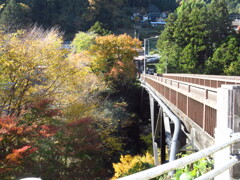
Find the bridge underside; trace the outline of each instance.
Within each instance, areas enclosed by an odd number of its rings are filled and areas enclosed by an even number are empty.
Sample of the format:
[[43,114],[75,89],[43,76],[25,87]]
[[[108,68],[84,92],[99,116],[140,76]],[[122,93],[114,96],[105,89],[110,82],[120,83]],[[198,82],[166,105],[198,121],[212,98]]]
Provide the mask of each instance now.
[[[175,160],[177,154],[180,152],[184,153],[190,151],[195,152],[195,151],[209,147],[214,144],[214,138],[202,130],[202,128],[200,127],[177,108],[163,96],[151,87],[148,91],[149,95],[150,104],[151,120],[152,130],[153,148],[155,160],[155,165],[159,165],[160,163],[158,160],[158,148],[160,148],[161,159],[161,163],[165,163],[166,161],[166,146],[170,151],[172,143],[176,125],[167,112],[164,111],[164,109],[159,102],[159,100],[163,102],[168,108],[180,121],[180,128],[177,137],[176,148],[172,151],[175,151],[175,157],[168,157],[170,159]],[[152,96],[153,92],[156,96]],[[170,156],[171,156],[171,152],[169,152]]]
[[[187,138],[187,143],[190,143],[198,150],[204,149],[213,145],[214,143],[214,138],[207,133],[198,125],[185,114],[163,96],[155,90],[154,89],[150,89],[169,107],[169,108],[181,121],[181,131],[185,134],[188,139]],[[173,126],[174,124],[171,120],[170,118],[169,120],[170,126]],[[179,136],[180,140],[183,134]],[[164,116],[168,117],[167,114]]]
[[[160,146],[161,152],[161,163],[166,163],[166,158],[165,149],[167,145],[170,151],[169,154],[169,161],[175,160],[176,157],[179,151],[185,151],[189,150],[193,151],[207,148],[229,138],[232,133],[240,132],[240,79],[235,80],[233,77],[224,77],[224,79],[197,76],[193,78],[189,77],[189,75],[182,81],[175,80],[176,78],[173,73],[171,79],[163,77],[147,75],[141,76],[142,82],[142,86],[146,89],[149,94],[151,117],[153,147],[155,160],[155,164],[158,165],[158,149]],[[214,166],[218,167],[220,165],[225,163],[231,157],[228,155],[235,155],[239,156],[240,148],[240,143],[232,145],[227,154],[220,155],[214,159]],[[228,173],[228,177],[240,178],[240,164],[233,166]]]

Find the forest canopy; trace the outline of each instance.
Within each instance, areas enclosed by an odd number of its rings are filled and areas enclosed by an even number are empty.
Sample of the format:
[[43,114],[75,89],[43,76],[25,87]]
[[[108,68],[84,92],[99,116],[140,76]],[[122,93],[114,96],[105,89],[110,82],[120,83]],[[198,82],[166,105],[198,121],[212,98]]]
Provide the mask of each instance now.
[[19,24],[22,26],[29,24],[34,24],[36,23],[44,27],[49,27],[58,26],[64,31],[68,33],[75,33],[79,31],[85,31],[89,29],[94,23],[98,21],[104,24],[110,30],[125,26],[130,26],[129,21],[131,14],[132,10],[131,9],[135,7],[143,7],[147,8],[149,4],[153,3],[157,6],[162,10],[173,10],[176,8],[176,4],[175,0],[167,1],[156,1],[154,0],[151,2],[147,0],[135,1],[137,0],[130,0],[126,1],[122,0],[74,0],[76,1],[68,0],[27,0],[4,0],[0,2],[0,14],[1,12],[0,21],[0,25],[8,25],[9,21],[12,24]]
[[[160,11],[164,11],[173,12],[179,5],[180,1],[172,0],[101,0],[48,0],[2,0],[0,3],[0,26],[12,26],[22,27],[31,24],[37,24],[45,28],[49,28],[55,26],[59,27],[63,31],[67,33],[73,34],[79,31],[86,31],[98,21],[104,25],[108,30],[115,30],[119,28],[127,27],[127,28],[131,27],[130,17],[133,13],[142,9],[147,13],[148,5],[154,5],[158,7]],[[230,13],[240,13],[240,6],[238,0],[226,0],[228,8]]]
[[[94,179],[110,177],[113,175],[112,162],[115,162],[122,153],[127,150],[133,154],[141,150],[138,146],[139,134],[125,135],[138,130],[138,117],[134,106],[130,108],[129,103],[136,103],[134,98],[138,99],[138,91],[135,87],[135,67],[133,63],[133,57],[141,45],[140,41],[125,34],[117,36],[113,35],[100,36],[90,33],[89,43],[77,46],[79,37],[81,39],[85,33],[81,32],[75,37],[76,46],[70,50],[62,47],[63,35],[59,30],[54,28],[47,30],[37,26],[12,32],[0,31],[0,38],[0,115],[0,149],[1,155],[0,160],[1,170],[0,179],[18,179],[22,177],[33,176],[45,179],[77,179],[77,177]],[[113,74],[108,79],[105,74]],[[126,139],[130,139],[131,147]]]
[[239,54],[240,50],[239,41],[239,34],[236,33],[231,26],[232,21],[229,17],[229,14],[225,0],[214,0],[210,3],[206,3],[201,0],[183,0],[175,12],[169,16],[164,30],[161,34],[158,43],[158,47],[161,58],[158,68],[159,73],[167,72],[170,73],[184,73],[207,74],[212,74],[239,75],[239,67],[240,58]]

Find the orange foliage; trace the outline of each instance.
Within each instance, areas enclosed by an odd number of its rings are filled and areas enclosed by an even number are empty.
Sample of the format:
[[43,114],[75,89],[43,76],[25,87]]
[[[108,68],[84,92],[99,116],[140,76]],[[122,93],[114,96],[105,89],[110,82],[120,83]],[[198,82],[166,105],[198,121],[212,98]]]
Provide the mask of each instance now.
[[10,161],[8,162],[16,163],[20,163],[19,159],[22,159],[23,157],[23,153],[24,153],[30,148],[32,147],[30,146],[23,146],[22,148],[18,149],[13,149],[13,152],[10,154],[6,156],[6,160]]
[[[32,153],[33,153],[39,149],[35,147],[33,147],[35,138],[44,137],[49,137],[55,135],[55,134],[59,129],[58,127],[51,125],[38,125],[34,124],[30,125],[21,122],[18,118],[10,116],[4,116],[0,117],[0,142],[3,143],[0,148],[0,152],[5,152],[1,154],[0,163],[4,165],[2,167],[0,170],[2,172],[6,172],[11,170],[11,168],[7,168],[13,166],[17,166],[17,164],[20,164],[22,160]],[[8,147],[7,151],[5,146],[4,145]]]
[[42,124],[41,129],[39,132],[42,136],[47,137],[54,136],[56,133],[60,128],[52,125],[43,125]]
[[91,66],[93,71],[98,75],[101,75],[106,82],[111,86],[115,86],[115,88],[119,88],[119,84],[121,88],[123,88],[134,80],[136,76],[136,68],[133,61],[134,56],[138,55],[137,49],[141,48],[141,42],[137,39],[131,37],[128,35],[125,34],[117,36],[113,35],[102,36],[96,37],[96,43],[90,48],[89,53],[93,59]]

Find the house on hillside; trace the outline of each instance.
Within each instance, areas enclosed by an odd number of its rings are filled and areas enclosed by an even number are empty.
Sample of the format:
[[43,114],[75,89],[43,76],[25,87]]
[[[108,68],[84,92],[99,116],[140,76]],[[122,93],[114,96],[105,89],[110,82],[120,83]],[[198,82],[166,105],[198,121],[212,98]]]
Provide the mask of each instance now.
[[166,19],[168,17],[168,13],[166,12],[162,12],[161,15],[162,18]]
[[148,14],[150,12],[156,13],[160,13],[160,9],[156,6],[152,4],[150,4],[147,9]]
[[168,12],[160,12],[160,9],[156,6],[152,4],[147,8],[147,13],[143,15],[140,13],[134,13],[131,18],[131,19],[134,23],[135,29],[139,29],[147,27],[150,25],[153,27],[165,26],[164,25],[166,24],[165,19],[167,18],[168,14]]
[[134,13],[131,18],[131,20],[135,22],[139,22],[142,21],[143,15],[140,13]]
[[147,13],[148,17],[148,20],[151,21],[157,21],[155,20],[161,17],[161,13],[159,8],[156,6],[152,4],[150,6],[149,4],[148,11],[148,15]]
[[234,19],[236,20],[232,21],[232,26],[236,32],[239,32],[240,26],[240,19]]

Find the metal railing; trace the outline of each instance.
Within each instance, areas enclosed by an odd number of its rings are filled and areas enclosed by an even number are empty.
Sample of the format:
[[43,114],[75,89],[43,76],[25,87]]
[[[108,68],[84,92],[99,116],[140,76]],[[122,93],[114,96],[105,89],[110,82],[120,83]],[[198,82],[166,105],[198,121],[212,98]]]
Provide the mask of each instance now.
[[216,118],[217,96],[217,89],[215,88],[207,87],[195,84],[192,84],[172,79],[157,76],[149,75],[145,75],[143,78],[148,85],[149,86],[164,97],[168,101],[170,102],[180,110],[186,115],[207,133],[213,137],[214,135],[214,129],[216,126]]
[[239,84],[240,86],[240,77],[236,76],[229,76],[213,75],[209,75],[191,74],[162,74],[162,77],[176,80],[186,82],[200,85],[205,86],[216,88],[221,87],[222,84]]
[[[201,159],[209,156],[219,151],[223,150],[229,146],[238,142],[240,142],[240,133],[236,133],[231,135],[233,136],[221,144],[214,145],[208,148],[202,150],[198,152],[185,157],[179,159],[159,166],[139,172],[122,178],[119,178],[119,180],[146,180],[160,176],[174,170],[181,168],[185,166]],[[232,156],[227,163],[223,164],[222,165],[222,166],[207,173],[196,179],[198,180],[204,180],[213,178],[222,173],[236,164],[239,163],[239,159],[235,156]],[[230,154],[227,155],[230,156]]]

